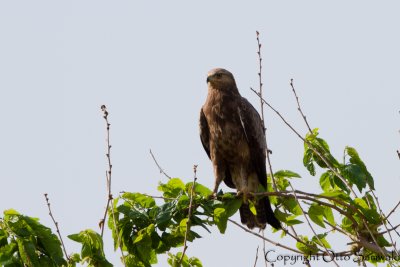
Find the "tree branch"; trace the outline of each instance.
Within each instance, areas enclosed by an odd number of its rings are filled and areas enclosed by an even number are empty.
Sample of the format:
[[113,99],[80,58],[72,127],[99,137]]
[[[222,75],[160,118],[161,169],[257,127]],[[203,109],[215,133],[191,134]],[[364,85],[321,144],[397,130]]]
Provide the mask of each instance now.
[[64,253],[68,261],[70,260],[70,259],[66,251],[66,250],[61,234],[58,226],[58,222],[55,219],[53,215],[51,210],[49,198],[47,193],[45,193],[44,196],[48,207],[49,213],[50,216],[52,220],[55,225],[56,229],[56,231],[60,240],[63,250]]
[[243,230],[264,240],[278,247],[280,247],[288,250],[299,254],[303,254],[301,251],[294,249],[290,247],[286,246],[274,241],[264,237],[263,236],[248,229],[235,221],[231,219],[228,219],[228,221],[229,221],[237,226]]
[[291,79],[290,84],[293,92],[296,99],[298,110],[300,113],[310,133],[312,133],[311,127],[310,126],[305,115],[304,114],[301,108],[300,101],[299,103],[299,98],[294,87],[293,80],[294,79]]
[[150,153],[153,159],[159,170],[161,174],[165,175],[168,179],[171,179],[171,176],[168,175],[158,163],[154,155],[151,150],[150,148]]
[[110,132],[110,124],[108,120],[108,116],[109,114],[105,105],[101,105],[101,109],[103,112],[103,117],[106,123],[106,143],[107,147],[106,150],[106,154],[108,166],[108,170],[106,171],[107,191],[108,196],[107,201],[106,207],[103,218],[100,222],[99,225],[101,229],[101,237],[103,237],[106,220],[108,211],[111,206],[111,213],[114,226],[116,233],[118,245],[122,256],[122,261],[125,267],[126,265],[125,260],[125,256],[123,252],[119,233],[117,224],[115,218],[114,206],[112,203],[113,198],[112,193],[111,186],[112,170],[111,155]]

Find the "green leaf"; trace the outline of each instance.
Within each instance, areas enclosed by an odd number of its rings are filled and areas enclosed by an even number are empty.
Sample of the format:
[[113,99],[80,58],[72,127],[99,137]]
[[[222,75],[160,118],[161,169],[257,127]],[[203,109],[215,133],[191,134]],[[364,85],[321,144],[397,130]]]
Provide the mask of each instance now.
[[102,238],[99,234],[92,230],[88,229],[80,232],[81,233],[69,235],[68,238],[82,244],[81,254],[82,262],[87,262],[89,265],[105,267],[111,267],[112,265],[106,260],[103,247],[103,242]]
[[377,242],[380,247],[387,247],[391,246],[391,243],[386,240],[383,235],[379,235],[377,238]]
[[318,235],[313,237],[312,240],[312,241],[318,245],[320,245],[322,247],[329,249],[331,248],[330,244],[328,243],[326,239],[327,233],[323,234],[318,234]]
[[306,146],[304,153],[303,160],[303,164],[307,169],[312,176],[315,176],[316,174],[315,167],[313,163],[313,151],[309,148],[308,147],[308,146],[305,142],[305,148]]
[[282,222],[286,223],[289,217],[293,215],[286,213],[285,213],[281,211],[278,209],[276,209],[274,213],[277,219]]
[[314,242],[309,241],[307,237],[306,236],[302,236],[298,235],[299,239],[303,241],[303,243],[299,242],[296,243],[296,247],[305,254],[307,255],[311,255],[317,253],[318,251],[318,249]]
[[333,177],[333,181],[335,185],[347,193],[351,192],[350,191],[350,190],[347,186],[338,176],[334,175]]
[[311,220],[315,223],[324,228],[325,228],[325,225],[323,221],[324,211],[324,207],[314,204],[312,204],[309,209],[308,212],[308,214]]
[[188,261],[189,267],[203,267],[202,263],[199,259],[195,257],[190,257]]
[[287,198],[283,201],[283,205],[288,209],[288,211],[295,215],[302,215],[303,213],[301,209],[301,208],[298,203],[294,197],[290,197],[292,198]]
[[[285,191],[289,185],[289,181],[286,178],[282,177],[281,178],[277,178],[275,179],[277,187],[279,190],[280,191]],[[270,192],[273,191],[272,189]]]
[[336,222],[335,222],[333,213],[331,208],[329,207],[324,206],[324,211],[323,215],[330,224],[335,225],[336,225]]
[[21,214],[17,212],[17,211],[13,209],[9,209],[7,210],[6,210],[2,213],[6,216],[19,215]]
[[40,266],[38,257],[36,253],[35,246],[32,242],[23,238],[19,238],[15,241],[17,241],[19,254],[24,263],[28,266]]
[[367,183],[367,179],[366,175],[363,170],[359,165],[353,164],[348,164],[341,168],[341,171],[344,178],[348,180],[351,184],[355,184],[360,192],[366,187]]
[[352,228],[355,226],[353,226],[353,222],[347,217],[343,217],[341,227],[342,228],[350,232],[351,233],[353,233],[356,229]]
[[130,254],[125,257],[125,259],[126,267],[147,267],[137,256],[133,254]]
[[176,209],[176,202],[174,201],[172,202],[168,202],[161,206],[158,212],[157,216],[155,220],[158,228],[163,231],[164,231],[166,227],[167,227],[175,213]]
[[38,250],[40,250],[58,265],[65,265],[66,263],[63,257],[63,253],[61,249],[61,243],[56,235],[52,233],[50,228],[46,227],[41,224],[36,220],[30,217],[26,216],[20,217],[30,226],[38,240]]
[[249,208],[253,215],[257,215],[256,206],[255,208],[255,203],[253,201],[249,200],[248,202]]
[[[1,229],[3,227],[0,223],[0,247],[4,246],[8,244],[7,237],[7,235],[5,231]],[[1,224],[1,220],[0,222]]]
[[302,177],[298,174],[292,171],[288,170],[280,170],[276,172],[275,171],[274,177],[279,178],[300,178]]
[[[194,191],[197,195],[198,194],[204,198],[205,198],[209,197],[212,193],[212,190],[211,190],[205,186],[201,184],[197,183],[196,182]],[[193,183],[194,182],[190,182],[186,184],[186,190],[190,196],[190,191],[192,187]]]
[[3,265],[11,264],[13,258],[13,254],[18,250],[18,246],[16,242],[14,241],[9,244],[0,247],[0,266],[5,266]]
[[162,191],[163,192],[163,196],[167,198],[175,198],[179,196],[184,190],[185,192],[185,184],[178,178],[172,178],[165,184],[160,183],[158,190]]
[[367,169],[366,165],[364,163],[359,156],[358,152],[353,148],[348,146],[345,149],[346,153],[350,156],[350,162],[357,165],[361,167],[366,177],[366,181],[369,186],[372,190],[375,190],[374,185],[374,180],[372,176]]
[[320,185],[322,189],[324,192],[328,192],[334,190],[333,176],[331,171],[330,170],[325,172],[320,176]]
[[233,216],[235,214],[242,204],[242,199],[240,198],[232,198],[234,199],[227,200],[223,202],[224,207],[227,215],[229,217]]
[[355,206],[357,206],[364,215],[370,224],[380,224],[381,222],[381,218],[379,214],[376,209],[371,209],[368,204],[364,199],[359,198],[355,198],[354,201]]
[[183,234],[185,234],[187,230],[187,226],[188,218],[184,218],[183,221],[182,219],[179,225],[180,227],[180,232]]
[[175,255],[171,253],[168,253],[168,257],[169,256],[167,261],[170,266],[175,267],[201,267],[203,266],[201,262],[198,258],[194,257],[189,258],[186,254],[182,257],[182,252],[179,252]]
[[216,224],[220,232],[220,233],[224,234],[226,230],[227,226],[228,215],[227,214],[225,209],[223,208],[216,208],[214,211],[214,221]]
[[142,229],[138,232],[138,236],[135,238],[134,243],[138,253],[138,255],[141,261],[146,264],[152,264],[157,262],[157,258],[155,250],[152,247],[152,233],[156,232],[153,223],[146,228]]
[[156,204],[154,199],[153,198],[140,193],[135,193],[125,192],[124,194],[123,192],[122,198],[125,199],[131,200],[132,202],[138,204],[140,207],[145,208],[151,208],[155,206]]
[[291,226],[299,224],[302,224],[303,222],[303,221],[296,219],[287,219],[285,223],[288,225],[286,226]]
[[74,254],[70,255],[70,261],[77,263],[79,263],[81,260],[80,255],[77,253],[72,253]]

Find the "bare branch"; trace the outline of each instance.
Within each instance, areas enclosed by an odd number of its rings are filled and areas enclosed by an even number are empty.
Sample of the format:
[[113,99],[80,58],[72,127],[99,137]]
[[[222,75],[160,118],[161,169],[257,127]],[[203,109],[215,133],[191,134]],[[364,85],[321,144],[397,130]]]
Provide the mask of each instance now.
[[52,220],[55,225],[56,229],[56,231],[60,240],[63,250],[64,253],[68,261],[70,260],[70,259],[66,251],[66,250],[60,231],[58,225],[58,223],[55,219],[53,215],[51,210],[49,198],[47,193],[44,194],[45,197],[49,212],[49,214]]
[[389,222],[386,218],[385,220],[385,216],[380,206],[379,200],[378,199],[373,190],[369,191],[371,192],[376,202],[380,213],[383,219],[382,220],[383,225],[385,228],[388,234],[391,241],[391,243],[397,256],[399,256],[399,254],[398,254],[395,242],[393,240],[391,233],[388,228],[387,225],[388,221]]
[[197,166],[199,165],[195,165],[193,166],[194,176],[193,181],[190,193],[190,198],[188,215],[188,219],[186,223],[186,229],[184,239],[183,251],[178,265],[180,266],[184,257],[186,251],[188,247],[187,244],[187,240],[188,234],[190,230],[191,222],[192,211],[193,205],[193,199],[195,186],[197,179]]
[[106,220],[108,211],[111,206],[111,211],[114,227],[116,233],[118,245],[122,256],[122,261],[125,267],[126,265],[125,260],[125,256],[122,249],[122,246],[118,229],[117,224],[115,219],[114,206],[112,203],[113,199],[111,187],[112,170],[111,155],[110,132],[110,124],[108,118],[109,114],[105,105],[101,105],[101,109],[103,112],[103,117],[106,123],[106,154],[108,165],[108,170],[106,171],[107,193],[108,195],[106,207],[103,218],[100,222],[99,225],[101,229],[101,237],[103,237]]
[[259,246],[257,246],[256,252],[255,261],[253,266],[256,267],[258,258],[258,254]]
[[[262,63],[261,48],[261,44],[259,38],[259,33],[260,32],[256,31],[257,44],[258,48],[257,52],[259,61],[259,69],[258,73],[259,81],[259,90],[257,94],[260,96],[260,110],[263,128],[264,130],[266,146],[266,156],[269,170],[271,177],[272,183],[274,190],[274,191],[278,191],[273,171],[271,162],[270,155],[273,152],[269,149],[268,142],[267,133],[265,124],[264,113],[263,91],[262,72]],[[252,88],[250,89],[254,91]]]
[[154,155],[151,150],[150,148],[150,153],[153,159],[159,170],[161,174],[165,175],[168,179],[171,179],[171,175],[170,177],[161,167],[158,163]]
[[392,228],[379,233],[380,234],[384,234],[391,231],[396,231],[396,229],[400,227],[400,224],[397,225],[393,227],[394,226],[391,226]]
[[301,108],[300,101],[299,103],[299,98],[294,87],[293,79],[291,79],[290,84],[293,92],[296,99],[298,110],[303,118],[304,121],[310,133],[312,133],[311,127],[310,126]]
[[387,220],[390,216],[391,215],[395,212],[395,211],[400,205],[400,200],[396,205],[389,213],[385,218]]
[[278,247],[280,247],[288,250],[302,255],[303,253],[300,251],[284,245],[269,239],[264,237],[263,236],[248,229],[235,221],[231,219],[228,219],[228,221],[229,221],[237,226],[243,230],[264,240]]
[[[259,78],[259,94],[261,97],[262,99],[263,95],[263,93],[262,86],[263,88],[262,75],[262,66],[261,45],[259,37],[259,32],[257,31],[256,30],[257,48],[257,52],[259,64],[258,76]],[[263,109],[264,104],[261,98],[260,100],[260,104],[261,108],[260,113],[261,111],[261,115],[262,123],[265,130],[266,128],[265,129],[264,111],[264,107]]]

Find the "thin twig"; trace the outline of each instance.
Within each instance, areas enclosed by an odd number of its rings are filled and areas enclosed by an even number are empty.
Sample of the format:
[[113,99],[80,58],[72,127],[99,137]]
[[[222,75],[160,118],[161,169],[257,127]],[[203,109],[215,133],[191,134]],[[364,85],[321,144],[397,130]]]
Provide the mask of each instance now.
[[391,226],[392,228],[391,229],[380,232],[379,235],[384,234],[391,231],[396,231],[396,229],[400,227],[400,224],[397,225],[393,227],[393,226]]
[[[160,196],[155,196],[144,193],[139,193],[145,196],[150,197],[155,199],[159,199],[168,200],[166,201],[170,200],[174,200],[177,198],[171,198]],[[122,194],[126,193],[126,191],[121,191],[120,194]]]
[[66,249],[59,229],[58,223],[55,219],[53,215],[51,210],[49,198],[47,193],[44,194],[45,197],[49,212],[49,214],[52,220],[55,225],[56,229],[56,231],[60,240],[63,250],[64,253],[68,261],[70,260],[70,259],[66,251]]
[[114,206],[112,203],[113,199],[111,187],[112,170],[111,155],[110,132],[110,124],[108,118],[109,114],[105,105],[102,105],[101,108],[106,124],[106,143],[107,147],[106,150],[106,154],[108,166],[108,170],[106,170],[107,192],[108,196],[107,199],[107,203],[103,218],[100,222],[99,225],[101,229],[101,237],[103,237],[106,220],[108,211],[111,206],[111,213],[114,226],[114,229],[116,233],[118,245],[122,256],[122,261],[125,267],[126,265],[125,260],[125,256],[123,252],[122,246],[119,233],[117,224],[115,218]]
[[186,223],[186,229],[184,239],[184,244],[182,253],[178,266],[180,266],[184,257],[186,251],[188,247],[187,244],[187,240],[188,234],[190,230],[191,221],[192,211],[193,200],[194,194],[195,186],[197,179],[197,166],[199,165],[194,165],[193,167],[194,175],[193,182],[191,187],[190,196],[189,208],[188,215],[188,219]]
[[243,230],[253,235],[265,240],[266,241],[278,247],[280,247],[288,250],[302,255],[303,253],[300,251],[287,246],[274,241],[264,237],[263,236],[248,229],[243,226],[235,221],[231,219],[228,219],[228,221],[229,221],[237,226]]
[[[259,81],[259,89],[258,94],[260,97],[260,109],[263,128],[264,129],[266,150],[266,157],[271,178],[274,191],[278,191],[273,171],[271,162],[270,155],[273,152],[269,148],[264,116],[264,103],[262,99],[263,99],[263,92],[262,71],[262,64],[261,45],[259,37],[259,33],[260,32],[256,31],[257,44],[258,48],[257,52],[259,64],[259,69],[258,73]],[[252,88],[251,89],[254,91]]]
[[371,192],[376,202],[380,213],[383,219],[382,222],[386,230],[391,241],[391,245],[392,245],[397,256],[399,256],[399,254],[397,250],[395,242],[393,240],[391,233],[388,228],[387,225],[388,221],[389,222],[386,218],[385,220],[385,216],[380,206],[378,199],[373,190],[369,191]]
[[400,200],[396,205],[388,214],[385,218],[387,220],[390,216],[391,215],[395,212],[395,211],[400,205]]
[[[266,255],[266,242],[264,238],[263,241],[263,255]],[[265,229],[262,229],[262,236],[265,237]],[[265,266],[267,267],[268,265],[267,261],[264,256],[264,258]],[[257,250],[258,252],[258,248],[257,246]]]
[[258,258],[258,254],[259,246],[257,246],[255,260],[253,267],[256,267]]
[[300,101],[299,103],[299,98],[297,94],[294,86],[293,79],[291,79],[290,82],[291,87],[293,92],[296,99],[298,110],[303,118],[304,121],[310,133],[312,133],[311,127],[310,126],[305,115],[304,114],[301,108]]
[[160,172],[161,173],[164,175],[169,179],[171,179],[171,175],[170,177],[161,167],[158,163],[154,155],[151,150],[150,148],[150,153],[152,157]]
[[[257,46],[258,50],[257,52],[259,64],[258,76],[259,78],[259,94],[262,98],[263,97],[263,93],[262,86],[263,88],[262,75],[262,65],[261,46],[263,45],[261,45],[259,37],[259,33],[257,30],[256,32]],[[262,100],[260,99],[261,112],[261,116],[262,122],[264,129],[267,129],[265,128],[264,117],[264,107],[263,109],[264,104]]]

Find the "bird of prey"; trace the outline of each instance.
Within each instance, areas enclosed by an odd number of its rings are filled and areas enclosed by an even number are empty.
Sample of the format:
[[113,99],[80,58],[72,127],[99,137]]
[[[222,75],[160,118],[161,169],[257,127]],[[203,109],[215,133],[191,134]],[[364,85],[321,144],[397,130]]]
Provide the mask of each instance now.
[[[266,191],[267,186],[266,159],[266,143],[263,123],[258,113],[248,100],[242,97],[239,92],[233,75],[227,70],[218,67],[208,72],[207,80],[208,88],[208,95],[205,103],[202,107],[200,113],[200,136],[202,144],[213,165],[215,180],[213,195],[216,196],[220,184],[223,180],[228,187],[237,189],[238,195],[243,197],[243,202],[239,210],[242,223],[251,229],[255,227],[264,229],[267,223],[277,229],[282,227],[273,213],[268,196],[257,198],[248,193],[257,193],[261,184]],[[253,201],[256,211],[256,216],[250,210],[249,201]]]

